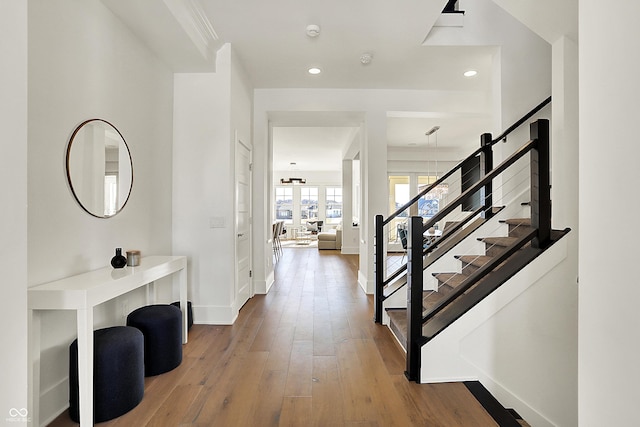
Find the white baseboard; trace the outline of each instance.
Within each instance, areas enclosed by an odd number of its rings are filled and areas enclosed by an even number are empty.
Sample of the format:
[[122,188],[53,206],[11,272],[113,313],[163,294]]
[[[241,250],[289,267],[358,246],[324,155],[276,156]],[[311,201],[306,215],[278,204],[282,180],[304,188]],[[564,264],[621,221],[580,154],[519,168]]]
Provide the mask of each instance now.
[[366,276],[365,277],[359,269],[357,279],[358,283],[362,289],[366,294],[374,294],[375,288],[375,282],[373,281],[368,280]]
[[237,320],[238,312],[229,306],[205,306],[193,305],[192,307],[194,323],[197,324],[220,325],[231,325]]
[[[494,381],[482,371],[480,371],[478,381],[502,404],[515,407],[515,408],[519,415],[531,425],[538,427],[555,427],[555,424],[546,418],[540,413],[502,385]],[[510,404],[503,403],[505,402],[510,402]],[[517,401],[517,405],[513,403]]]
[[359,254],[359,247],[357,246],[342,246],[341,251],[342,254],[355,254],[355,255]]
[[42,391],[40,398],[40,426],[46,426],[53,422],[56,418],[65,412],[69,407],[69,380],[68,375],[55,384]]
[[254,294],[267,294],[274,283],[275,279],[273,270],[268,275],[265,280],[259,280],[261,281],[254,280],[253,284],[254,286]]

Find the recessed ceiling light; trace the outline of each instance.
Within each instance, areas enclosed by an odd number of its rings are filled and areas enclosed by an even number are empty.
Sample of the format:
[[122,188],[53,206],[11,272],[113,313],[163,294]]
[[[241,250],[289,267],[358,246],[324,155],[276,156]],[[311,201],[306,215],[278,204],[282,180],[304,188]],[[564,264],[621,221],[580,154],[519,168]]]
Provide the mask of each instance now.
[[313,67],[308,69],[308,73],[314,75],[320,74],[323,71],[319,68],[317,67]]
[[475,70],[469,70],[465,72],[464,71],[464,76],[467,77],[472,77],[477,75],[477,71]]
[[319,26],[314,24],[311,24],[306,27],[306,33],[308,37],[314,38],[320,35],[320,28]]
[[372,54],[370,53],[363,53],[360,57],[360,61],[363,65],[367,65],[371,63],[372,59]]

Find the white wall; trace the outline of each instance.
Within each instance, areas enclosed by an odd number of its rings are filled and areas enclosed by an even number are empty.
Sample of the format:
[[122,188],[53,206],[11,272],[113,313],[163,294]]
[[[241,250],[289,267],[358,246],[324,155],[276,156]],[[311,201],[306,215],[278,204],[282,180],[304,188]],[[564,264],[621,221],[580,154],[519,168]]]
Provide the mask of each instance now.
[[3,160],[0,170],[0,196],[5,205],[0,212],[0,234],[4,243],[0,249],[0,267],[4,273],[2,293],[5,302],[1,316],[3,327],[0,336],[4,344],[0,359],[3,380],[0,389],[0,422],[10,417],[10,409],[28,409],[27,370],[27,303],[26,299],[27,277],[27,3],[19,0],[0,0],[0,94],[0,123],[3,133],[0,144]]
[[495,65],[495,80],[498,85],[492,95],[493,113],[496,118],[496,128],[492,130],[496,135],[509,126],[551,93],[551,45],[519,22],[491,0],[460,1],[460,9],[465,11],[464,26],[460,28],[454,27],[435,27],[425,41],[425,45],[466,45],[495,46],[499,47]]
[[[227,44],[218,51],[216,73],[184,73],[175,75],[174,115],[173,184],[173,252],[189,256],[189,295],[192,302],[194,323],[231,324],[237,316],[238,308],[234,306],[234,282],[235,278],[234,259],[235,236],[234,189],[234,146],[236,136],[246,143],[251,143],[251,93],[243,72],[233,57],[231,45]],[[211,228],[211,222],[221,224]]]
[[[29,37],[28,160],[28,282],[30,286],[91,270],[108,266],[115,247],[141,250],[142,255],[171,254],[171,166],[172,116],[172,72],[162,63],[99,1],[60,0],[55,2],[28,1]],[[114,124],[124,136],[131,150],[134,178],[132,194],[124,210],[111,219],[99,219],[86,214],[74,199],[67,185],[65,170],[65,150],[71,133],[78,124],[89,118],[102,118]],[[50,420],[68,405],[68,346],[75,337],[75,319],[72,313],[46,312],[42,318],[41,423]],[[145,302],[139,292],[95,308],[95,328],[124,323],[123,302],[132,310]],[[172,296],[162,292],[159,298],[169,300]]]
[[[640,65],[640,32],[636,23],[640,8],[640,3],[633,0],[617,1],[616,6],[596,0],[579,0],[579,28],[580,34],[579,57],[580,180],[579,209],[580,234],[579,275],[579,425],[584,427],[610,425],[637,425],[637,385],[640,380],[639,352],[640,289],[634,276],[639,235],[637,224],[637,212],[640,207],[636,186],[640,147],[637,143],[638,101],[640,82],[634,72]],[[593,203],[603,196],[610,201],[608,209],[602,209]]]

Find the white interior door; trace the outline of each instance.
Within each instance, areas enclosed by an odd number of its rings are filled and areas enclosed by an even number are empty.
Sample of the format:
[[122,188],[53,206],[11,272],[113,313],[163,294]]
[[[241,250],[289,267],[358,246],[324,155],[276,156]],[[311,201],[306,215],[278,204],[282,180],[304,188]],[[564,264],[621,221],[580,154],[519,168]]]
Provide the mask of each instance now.
[[236,260],[235,300],[237,309],[241,308],[253,294],[252,279],[251,226],[252,218],[251,185],[252,178],[251,173],[252,152],[251,146],[236,138],[235,161],[235,200]]

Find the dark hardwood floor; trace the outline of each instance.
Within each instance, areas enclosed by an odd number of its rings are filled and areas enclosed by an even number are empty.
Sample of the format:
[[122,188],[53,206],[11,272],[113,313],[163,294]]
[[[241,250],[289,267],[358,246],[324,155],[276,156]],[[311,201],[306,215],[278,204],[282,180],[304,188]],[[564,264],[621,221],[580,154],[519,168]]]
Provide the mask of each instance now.
[[[183,363],[173,371],[146,379],[144,400],[129,413],[100,426],[249,426],[253,427],[284,426],[435,426],[497,426],[462,383],[418,384],[408,382],[404,376],[404,355],[387,328],[372,322],[372,297],[364,294],[356,282],[358,257],[350,255],[340,255],[338,251],[319,251],[315,248],[287,248],[276,267],[276,281],[268,295],[255,295],[243,308],[233,326],[194,325],[184,348]],[[75,425],[65,412],[49,425],[55,427]]]

